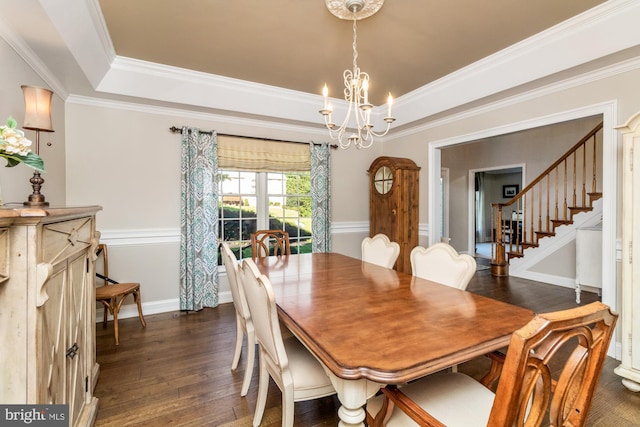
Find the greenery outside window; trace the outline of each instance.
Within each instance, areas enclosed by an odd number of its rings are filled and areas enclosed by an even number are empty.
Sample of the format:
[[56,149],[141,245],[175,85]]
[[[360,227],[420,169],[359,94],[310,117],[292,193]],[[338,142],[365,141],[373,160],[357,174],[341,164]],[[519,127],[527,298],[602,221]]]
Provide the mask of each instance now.
[[308,253],[312,251],[310,176],[310,172],[254,172],[227,170],[220,170],[219,181],[219,240],[227,242],[238,259],[251,258],[250,235],[258,229],[284,229],[289,233],[292,253]]

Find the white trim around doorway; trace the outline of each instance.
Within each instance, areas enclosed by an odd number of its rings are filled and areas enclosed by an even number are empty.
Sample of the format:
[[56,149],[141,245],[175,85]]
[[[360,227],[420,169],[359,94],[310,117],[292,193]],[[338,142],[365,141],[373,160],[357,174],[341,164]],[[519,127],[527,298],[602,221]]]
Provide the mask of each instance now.
[[[603,170],[607,171],[603,176],[603,221],[602,225],[603,237],[603,249],[602,270],[603,278],[602,301],[618,312],[617,299],[616,249],[617,245],[616,236],[616,204],[618,165],[617,156],[620,140],[618,133],[615,129],[617,117],[617,100],[611,100],[606,102],[507,125],[495,128],[481,130],[473,133],[431,142],[428,143],[428,168],[429,172],[428,183],[428,219],[431,230],[438,230],[441,214],[438,210],[440,193],[438,183],[440,178],[441,164],[441,149],[455,145],[504,134],[602,114],[603,120]],[[438,238],[431,232],[429,238],[429,245],[435,243]]]

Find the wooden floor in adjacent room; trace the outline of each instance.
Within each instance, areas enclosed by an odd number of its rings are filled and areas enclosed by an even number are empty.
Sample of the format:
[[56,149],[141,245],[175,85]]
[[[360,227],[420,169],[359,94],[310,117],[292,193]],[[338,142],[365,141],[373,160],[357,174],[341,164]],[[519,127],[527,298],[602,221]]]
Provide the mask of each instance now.
[[[120,320],[120,346],[113,345],[112,323],[105,329],[97,324],[97,360],[100,365],[100,375],[95,391],[99,404],[96,426],[219,426],[231,427],[251,426],[257,393],[257,362],[248,396],[240,398],[240,389],[246,363],[244,352],[237,372],[230,371],[235,339],[235,318],[232,304],[223,304],[216,308],[188,314],[170,313],[146,316],[147,328],[142,330],[138,318]],[[468,288],[469,291],[512,303],[540,312],[560,310],[575,306],[575,294],[573,290],[515,278],[494,278],[488,270],[477,271]],[[632,393],[622,386],[620,378],[612,372],[619,363],[613,359],[607,359],[589,417],[588,426],[613,426],[620,427],[640,425],[640,393]],[[303,427],[320,426],[337,426],[339,402],[335,396],[314,401],[295,403],[295,425]],[[272,427],[281,425],[281,393],[271,380],[265,414],[261,426]],[[475,360],[459,366],[459,371],[475,374],[483,367],[484,360]],[[583,304],[599,299],[597,294],[582,292]]]

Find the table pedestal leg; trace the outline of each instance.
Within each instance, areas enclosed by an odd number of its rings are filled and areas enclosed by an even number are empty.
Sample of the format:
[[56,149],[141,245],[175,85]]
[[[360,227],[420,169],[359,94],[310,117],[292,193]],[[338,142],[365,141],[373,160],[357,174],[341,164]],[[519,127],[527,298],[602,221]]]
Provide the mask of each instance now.
[[341,405],[339,409],[338,414],[340,421],[338,427],[363,427],[366,413],[363,407],[366,403],[367,399],[373,396],[383,385],[365,379],[353,380],[347,380],[339,378],[330,372],[327,372],[337,392]]

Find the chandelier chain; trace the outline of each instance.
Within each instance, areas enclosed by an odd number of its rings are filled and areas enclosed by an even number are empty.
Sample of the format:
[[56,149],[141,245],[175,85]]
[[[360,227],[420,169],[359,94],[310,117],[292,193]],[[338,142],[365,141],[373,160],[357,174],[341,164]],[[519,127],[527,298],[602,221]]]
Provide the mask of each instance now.
[[357,24],[356,13],[354,9],[353,28],[353,41],[352,45],[353,51],[353,64],[354,76],[355,78],[357,67],[357,59],[358,55],[357,50]]

